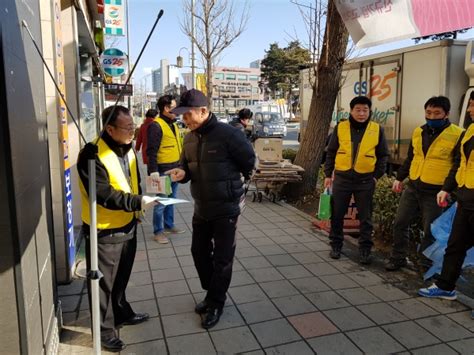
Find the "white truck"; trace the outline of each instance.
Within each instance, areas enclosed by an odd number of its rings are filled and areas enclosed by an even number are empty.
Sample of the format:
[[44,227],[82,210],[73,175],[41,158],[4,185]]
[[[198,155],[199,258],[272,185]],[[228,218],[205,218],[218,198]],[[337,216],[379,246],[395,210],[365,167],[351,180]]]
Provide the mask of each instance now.
[[[474,89],[474,54],[472,41],[442,40],[349,60],[344,66],[341,80],[341,84],[332,118],[331,128],[341,119],[349,117],[349,103],[353,97],[360,95],[369,96],[372,100],[372,119],[381,124],[384,128],[391,153],[390,165],[400,165],[406,156],[413,129],[425,123],[424,104],[429,97],[441,95],[449,97],[451,104],[450,121],[464,127],[470,121],[466,113],[469,95]],[[309,68],[300,72],[301,135],[307,124],[312,91],[309,81]]]

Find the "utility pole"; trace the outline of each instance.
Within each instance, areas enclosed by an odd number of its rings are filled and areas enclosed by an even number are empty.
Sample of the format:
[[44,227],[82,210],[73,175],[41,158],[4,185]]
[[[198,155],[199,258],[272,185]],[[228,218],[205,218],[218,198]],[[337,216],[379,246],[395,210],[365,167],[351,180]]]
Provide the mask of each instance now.
[[[127,45],[128,65],[128,75],[130,75],[131,71],[131,63],[130,42],[130,29],[129,31],[130,24],[129,11],[128,0],[126,0],[125,4],[126,12],[126,18],[127,22],[126,23],[127,41]],[[131,95],[128,95],[128,108],[132,114],[132,118],[133,117],[133,113],[131,99]]]
[[195,21],[194,17],[195,5],[195,0],[191,0],[191,9],[192,7],[191,16],[191,26],[192,30],[191,45],[191,63],[192,83],[192,89],[196,89],[195,68]]

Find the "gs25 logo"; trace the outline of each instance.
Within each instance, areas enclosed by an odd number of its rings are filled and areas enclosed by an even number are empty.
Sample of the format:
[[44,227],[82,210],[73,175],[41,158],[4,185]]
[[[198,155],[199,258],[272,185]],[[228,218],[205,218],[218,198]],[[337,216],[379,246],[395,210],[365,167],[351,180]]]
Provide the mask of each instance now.
[[[397,73],[393,71],[383,76],[377,74],[371,76],[370,80],[371,88],[369,97],[378,99],[378,101],[381,101],[388,97],[392,92],[392,88],[388,81],[393,78],[396,78]],[[368,95],[368,88],[367,81],[358,82],[358,81],[354,83],[354,95]]]

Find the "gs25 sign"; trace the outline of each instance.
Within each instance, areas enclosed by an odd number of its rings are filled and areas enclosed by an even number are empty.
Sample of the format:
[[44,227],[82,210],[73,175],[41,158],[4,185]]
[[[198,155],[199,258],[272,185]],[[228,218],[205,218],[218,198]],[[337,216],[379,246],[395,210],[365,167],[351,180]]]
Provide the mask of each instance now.
[[107,48],[101,55],[100,60],[106,74],[107,74],[113,77],[118,76],[125,74],[128,64],[128,60],[127,56],[124,52],[119,49],[115,48]]
[[379,102],[389,97],[392,92],[392,87],[389,81],[392,79],[397,77],[397,73],[393,71],[382,77],[381,75],[377,74],[371,76],[370,81],[370,94],[369,92],[368,81],[358,81],[354,83],[354,95],[367,95],[373,99],[377,98]]

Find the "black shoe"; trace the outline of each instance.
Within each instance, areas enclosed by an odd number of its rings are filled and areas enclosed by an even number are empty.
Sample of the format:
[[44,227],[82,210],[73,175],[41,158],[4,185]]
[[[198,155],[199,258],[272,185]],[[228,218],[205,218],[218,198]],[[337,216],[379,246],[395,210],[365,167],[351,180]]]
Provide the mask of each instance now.
[[213,327],[218,323],[223,312],[222,308],[211,307],[213,308],[209,308],[205,318],[201,323],[203,328],[205,329],[209,329]]
[[202,302],[198,303],[195,307],[195,312],[198,314],[204,314],[208,311],[209,305],[207,301],[208,300],[203,300]]
[[340,259],[341,255],[341,248],[339,247],[332,247],[332,249],[329,254],[332,259]]
[[403,267],[407,266],[407,262],[406,258],[398,259],[391,258],[386,262],[385,267],[385,269],[388,271],[396,271]]
[[148,320],[149,318],[149,314],[145,313],[136,313],[136,314],[127,320],[120,324],[123,325],[134,325],[139,324]]
[[370,250],[360,250],[359,253],[359,263],[364,265],[368,265],[371,264],[371,254]]
[[104,350],[106,350],[112,352],[119,352],[125,349],[126,345],[122,340],[117,337],[113,337],[106,340],[101,340],[101,344]]

